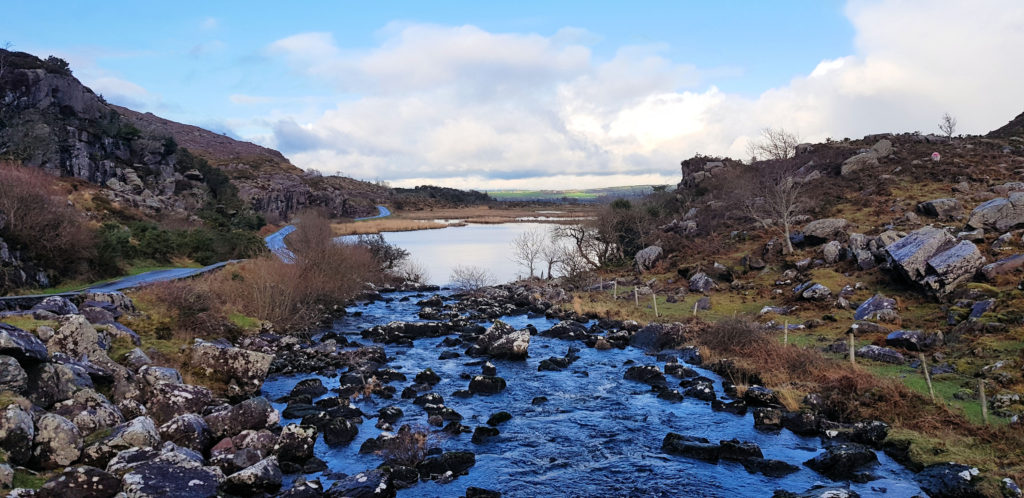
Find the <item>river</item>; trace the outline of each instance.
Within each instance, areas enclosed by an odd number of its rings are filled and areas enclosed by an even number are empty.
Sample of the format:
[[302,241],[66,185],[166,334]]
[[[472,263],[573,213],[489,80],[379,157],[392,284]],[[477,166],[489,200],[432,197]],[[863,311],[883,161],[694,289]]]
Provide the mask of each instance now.
[[[676,402],[656,398],[648,386],[622,379],[629,365],[665,365],[637,349],[598,351],[577,343],[533,335],[527,361],[492,361],[509,386],[501,394],[462,399],[451,394],[467,387],[469,376],[480,374],[480,366],[465,356],[440,361],[441,352],[463,353],[467,345],[444,347],[441,338],[418,339],[413,347],[385,345],[390,367],[405,373],[409,381],[391,383],[401,392],[419,371],[429,367],[443,379],[432,389],[444,397],[444,403],[464,416],[463,424],[472,427],[484,425],[490,415],[503,410],[512,413],[512,419],[498,427],[502,434],[482,444],[471,443],[469,434],[439,437],[433,443],[447,451],[462,450],[476,452],[476,465],[452,483],[423,482],[399,492],[399,496],[461,496],[470,485],[495,490],[508,497],[578,496],[769,496],[777,488],[800,493],[817,483],[850,487],[862,496],[909,496],[921,493],[912,473],[878,451],[879,464],[869,470],[879,479],[866,483],[836,483],[801,464],[823,450],[819,438],[798,436],[788,431],[766,433],[754,429],[752,416],[712,411],[709,403],[691,398]],[[516,274],[508,255],[511,240],[524,230],[539,228],[535,223],[455,227],[437,230],[385,234],[386,240],[409,250],[413,257],[430,266],[433,281],[442,281],[453,266],[465,264],[487,267],[505,281]],[[800,466],[800,470],[780,479],[746,472],[741,465],[729,462],[714,464],[664,453],[659,449],[667,432],[705,437],[713,442],[735,438],[759,444],[765,457]],[[416,301],[429,294],[393,293],[386,300],[350,306],[350,314],[334,323],[332,330],[364,345],[360,330],[397,320],[418,321]],[[380,434],[372,418],[360,424],[358,437],[348,445],[330,449],[320,438],[315,452],[335,472],[354,474],[382,464],[380,456],[357,453],[362,441]],[[397,396],[393,399],[362,399],[355,403],[367,415],[387,406],[398,406],[406,414],[395,425],[427,426],[427,415],[421,407]],[[263,385],[264,394],[271,400],[286,395],[298,381],[315,375],[273,376]],[[540,360],[565,354],[569,346],[580,347],[580,359],[562,372],[537,371]],[[502,318],[518,329],[530,324],[543,331],[557,323],[553,319],[518,316]],[[723,393],[721,377],[697,367],[698,373],[714,380],[716,393]],[[319,377],[328,388],[339,387],[338,375]],[[547,396],[548,402],[537,405],[530,402],[537,396]]]

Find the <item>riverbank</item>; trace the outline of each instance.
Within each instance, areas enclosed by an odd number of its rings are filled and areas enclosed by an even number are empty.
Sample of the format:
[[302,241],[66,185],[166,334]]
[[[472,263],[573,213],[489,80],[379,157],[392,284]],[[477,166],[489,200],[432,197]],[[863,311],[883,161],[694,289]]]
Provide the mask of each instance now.
[[406,211],[395,210],[388,218],[336,223],[332,225],[337,236],[437,229],[455,225],[472,224],[533,223],[571,223],[593,218],[598,206],[561,204],[513,205],[498,204],[458,208],[446,208]]

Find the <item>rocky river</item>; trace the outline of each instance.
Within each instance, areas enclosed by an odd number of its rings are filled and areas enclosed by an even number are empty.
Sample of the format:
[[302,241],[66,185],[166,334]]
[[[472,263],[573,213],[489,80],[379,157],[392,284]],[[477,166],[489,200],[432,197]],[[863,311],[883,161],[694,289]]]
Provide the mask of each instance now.
[[[825,453],[823,438],[799,436],[788,430],[756,430],[751,409],[742,414],[712,409],[711,396],[729,402],[723,379],[703,367],[690,351],[664,351],[655,356],[633,346],[594,349],[575,337],[594,336],[583,325],[568,327],[538,312],[499,317],[510,329],[531,330],[526,360],[496,359],[473,346],[472,333],[433,330],[408,336],[385,333],[425,321],[419,316],[443,313],[450,320],[459,308],[448,294],[397,292],[349,307],[346,315],[317,337],[352,346],[385,340],[388,387],[368,396],[353,395],[353,405],[367,416],[350,442],[330,446],[320,437],[314,451],[327,465],[327,471],[304,475],[303,479],[319,478],[326,489],[335,480],[377,468],[384,460],[369,449],[385,429],[397,430],[404,424],[431,432],[429,444],[437,454],[476,455],[453,474],[439,479],[407,482],[398,496],[470,496],[482,489],[497,491],[506,496],[769,496],[776,490],[803,493],[816,485],[853,490],[861,496],[910,496],[921,493],[913,474],[879,451],[869,450],[878,463],[858,463],[856,471],[840,477],[831,469],[818,467],[834,481],[803,463]],[[342,384],[353,382],[343,371],[340,375],[276,374],[265,381],[262,392],[284,414],[282,424],[299,421],[301,410],[291,410],[288,396],[299,382],[316,377],[327,390],[298,403],[335,397]],[[493,395],[471,386],[484,372],[505,380],[505,387]],[[652,389],[660,380],[645,375],[647,365],[675,375],[664,376],[667,388]],[[389,427],[376,422],[377,413],[398,414],[397,407],[402,415]],[[490,327],[499,311],[491,310],[489,318],[471,311],[482,327]],[[715,395],[686,390],[707,380]],[[465,330],[481,330],[467,320]],[[427,410],[444,416],[431,419]]]

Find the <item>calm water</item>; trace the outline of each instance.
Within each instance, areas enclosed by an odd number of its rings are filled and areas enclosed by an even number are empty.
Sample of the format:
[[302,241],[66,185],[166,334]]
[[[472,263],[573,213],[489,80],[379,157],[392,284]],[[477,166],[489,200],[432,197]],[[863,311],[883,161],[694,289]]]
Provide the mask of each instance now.
[[[747,473],[740,464],[724,462],[717,465],[662,453],[659,446],[668,431],[705,437],[713,441],[735,438],[759,443],[766,457],[798,465],[820,452],[822,443],[816,438],[799,437],[787,431],[771,435],[754,430],[752,417],[711,411],[709,403],[689,398],[679,403],[657,399],[647,386],[622,379],[629,359],[638,364],[663,365],[636,349],[597,351],[577,343],[534,336],[526,362],[494,361],[499,375],[508,381],[508,388],[499,395],[459,399],[451,394],[469,385],[460,374],[479,374],[480,366],[466,366],[473,358],[438,360],[440,353],[449,349],[462,353],[466,346],[441,348],[441,338],[418,340],[414,347],[385,346],[392,367],[407,374],[409,381],[391,383],[400,391],[413,383],[413,375],[429,366],[443,378],[433,389],[444,397],[446,405],[464,415],[463,424],[472,427],[483,425],[491,414],[505,409],[514,419],[499,426],[501,435],[483,444],[471,444],[469,434],[436,438],[435,444],[447,450],[468,450],[477,453],[476,466],[450,484],[423,482],[400,492],[400,496],[461,496],[470,485],[496,490],[510,497],[571,496],[768,496],[777,488],[801,492],[818,482],[831,483],[828,479],[806,468],[782,479]],[[391,303],[380,302],[351,307],[349,311],[363,311],[362,317],[346,317],[332,327],[352,340],[364,342],[357,334],[361,329],[395,320],[417,321],[416,297],[405,303],[396,300],[406,294],[399,293]],[[360,425],[358,438],[346,447],[328,448],[320,439],[315,450],[333,471],[352,474],[381,465],[379,456],[357,454],[361,442],[380,433],[371,418]],[[850,486],[863,496],[910,496],[920,492],[910,473],[879,451],[880,464],[872,470],[880,479]],[[450,261],[447,250],[431,252],[422,236],[429,233],[445,246],[464,246],[466,258],[483,258],[470,247],[498,247],[498,237],[508,237],[509,231],[481,225],[471,232],[495,234],[495,240],[475,244],[461,237],[460,229],[399,235],[418,243],[415,255],[433,254]],[[356,403],[368,415],[387,405],[399,406],[406,415],[396,423],[426,426],[427,416],[423,409],[397,397],[391,400],[374,398]],[[570,345],[578,346],[580,359],[563,372],[537,372],[538,362],[550,356],[563,356]],[[273,377],[264,384],[264,392],[270,400],[287,394],[296,382],[312,375]],[[540,331],[552,326],[553,320],[510,317],[505,320],[519,329],[532,322]],[[699,373],[716,380],[716,392],[722,393],[721,378],[698,367]],[[338,387],[338,377],[320,377],[328,388]],[[535,396],[546,396],[550,402],[536,406],[530,403]]]
[[512,241],[522,233],[533,230],[547,232],[552,225],[532,223],[507,223],[492,225],[474,224],[458,227],[450,227],[442,229],[383,233],[384,237],[388,242],[410,251],[412,260],[417,262],[428,271],[428,282],[443,285],[448,283],[452,269],[458,266],[472,266],[485,268],[492,273],[497,282],[508,282],[525,275],[526,271],[510,259]]

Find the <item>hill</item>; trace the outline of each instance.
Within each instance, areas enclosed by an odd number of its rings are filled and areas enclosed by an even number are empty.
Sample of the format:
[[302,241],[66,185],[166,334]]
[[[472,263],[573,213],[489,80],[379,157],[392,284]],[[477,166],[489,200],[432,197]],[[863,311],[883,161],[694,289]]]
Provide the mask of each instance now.
[[599,202],[619,198],[639,198],[651,193],[657,186],[649,185],[637,185],[635,186],[626,186],[583,189],[545,190],[490,190],[486,193],[497,201],[535,201],[558,202]]

